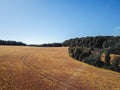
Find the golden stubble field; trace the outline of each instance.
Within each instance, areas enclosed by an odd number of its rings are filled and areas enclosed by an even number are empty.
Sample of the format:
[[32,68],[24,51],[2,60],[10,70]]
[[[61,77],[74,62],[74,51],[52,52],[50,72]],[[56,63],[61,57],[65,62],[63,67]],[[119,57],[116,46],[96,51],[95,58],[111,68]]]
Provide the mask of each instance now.
[[115,72],[98,68],[91,66],[81,62],[79,62],[69,57],[68,52],[68,48],[66,47],[54,48],[56,47],[51,48],[47,48],[41,47],[42,48],[36,47],[30,47],[10,46],[0,46],[0,90],[120,90],[120,73]]

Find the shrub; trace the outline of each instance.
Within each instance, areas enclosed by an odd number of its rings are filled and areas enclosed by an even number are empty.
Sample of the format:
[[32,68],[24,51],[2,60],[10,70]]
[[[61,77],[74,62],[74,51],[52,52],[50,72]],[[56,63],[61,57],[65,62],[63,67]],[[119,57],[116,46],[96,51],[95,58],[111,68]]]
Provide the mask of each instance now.
[[103,67],[105,63],[100,60],[100,56],[102,55],[98,55],[96,56],[91,56],[84,59],[83,62],[87,63],[91,65],[93,65],[99,67]]
[[120,58],[116,58],[116,59],[111,61],[112,65],[116,67],[119,67],[120,62]]
[[[86,37],[72,39],[68,40],[67,40],[63,43],[68,46],[73,46],[69,48],[69,52],[70,56],[80,61],[82,61],[89,64],[99,67],[104,67],[102,68],[110,69],[116,71],[120,71],[120,66],[119,66],[120,64],[119,63],[120,61],[118,60],[113,61],[111,65],[110,60],[110,54],[120,54],[120,36],[115,37],[113,36],[99,36],[95,37],[88,37],[84,38]],[[102,54],[106,55],[103,57],[105,62],[104,62],[100,60],[101,54]]]
[[101,52],[105,54],[105,58],[104,56],[105,60],[105,67],[108,67],[110,64],[110,54],[112,49],[110,48],[107,48],[103,49],[103,52]]
[[83,59],[89,56],[90,56],[91,52],[91,49],[90,48],[78,47],[71,47],[67,50],[69,51],[69,55],[74,58],[81,61]]
[[115,71],[120,72],[120,57],[117,57],[112,60],[111,61],[111,65],[110,65],[105,68]]

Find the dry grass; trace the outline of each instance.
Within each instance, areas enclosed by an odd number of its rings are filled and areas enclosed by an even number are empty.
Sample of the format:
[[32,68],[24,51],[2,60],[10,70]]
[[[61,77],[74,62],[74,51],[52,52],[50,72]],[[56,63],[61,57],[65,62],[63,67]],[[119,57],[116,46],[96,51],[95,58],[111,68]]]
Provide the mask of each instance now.
[[115,72],[98,68],[77,61],[69,57],[67,50],[68,49],[63,47],[59,48],[47,48],[27,47],[20,47],[0,46],[0,90],[120,90],[120,80],[119,82],[120,77],[120,73]]
[[[110,54],[110,63],[115,60],[120,59],[120,55],[118,54]],[[105,62],[105,54],[102,54],[101,57],[101,61]]]

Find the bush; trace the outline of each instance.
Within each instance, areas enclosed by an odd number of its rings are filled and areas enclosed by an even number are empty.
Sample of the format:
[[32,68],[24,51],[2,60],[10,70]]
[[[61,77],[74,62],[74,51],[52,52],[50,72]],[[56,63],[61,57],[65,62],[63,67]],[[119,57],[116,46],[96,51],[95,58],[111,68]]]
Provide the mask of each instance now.
[[120,67],[117,67],[113,65],[111,65],[106,68],[107,69],[115,71],[120,72]]
[[116,58],[116,59],[111,61],[112,65],[116,67],[119,67],[120,62],[120,58]]
[[89,57],[84,59],[83,62],[87,63],[88,64],[93,65],[99,67],[103,67],[105,63],[100,60],[100,56],[102,55],[96,55],[98,56],[93,56],[95,57],[91,56]]
[[[67,40],[63,43],[64,45],[69,46],[73,46],[69,48],[69,52],[70,56],[80,61],[83,61],[84,62],[95,66],[104,68],[109,69],[116,71],[119,71],[120,73],[120,65],[119,67],[120,63],[119,65],[120,61],[118,60],[112,61],[112,65],[110,62],[110,54],[120,54],[120,36],[115,36],[117,37],[111,36],[99,36],[95,37],[88,37],[78,38]],[[104,53],[105,57],[104,58],[105,62],[101,61],[101,59],[100,58],[102,53]]]
[[78,47],[71,47],[67,50],[69,51],[69,55],[74,58],[81,61],[83,59],[89,56],[90,56],[91,52],[91,49],[90,48]]
[[110,64],[110,54],[112,51],[112,49],[110,48],[107,48],[103,49],[102,53],[106,54],[105,55],[105,67],[108,67]]
[[111,61],[112,66],[111,64],[112,69],[111,67],[112,70],[120,72],[120,58],[116,58],[116,59]]

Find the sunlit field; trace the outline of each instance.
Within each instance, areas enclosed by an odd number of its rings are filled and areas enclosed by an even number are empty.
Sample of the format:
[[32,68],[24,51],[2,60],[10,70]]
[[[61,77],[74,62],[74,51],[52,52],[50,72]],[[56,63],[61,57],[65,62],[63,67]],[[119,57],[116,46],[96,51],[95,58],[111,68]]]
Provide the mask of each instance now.
[[29,47],[11,46],[0,46],[0,90],[120,90],[120,73],[94,67],[81,62],[75,60],[68,56],[68,48],[66,47],[52,48],[48,48],[40,47],[42,48],[36,47]]

